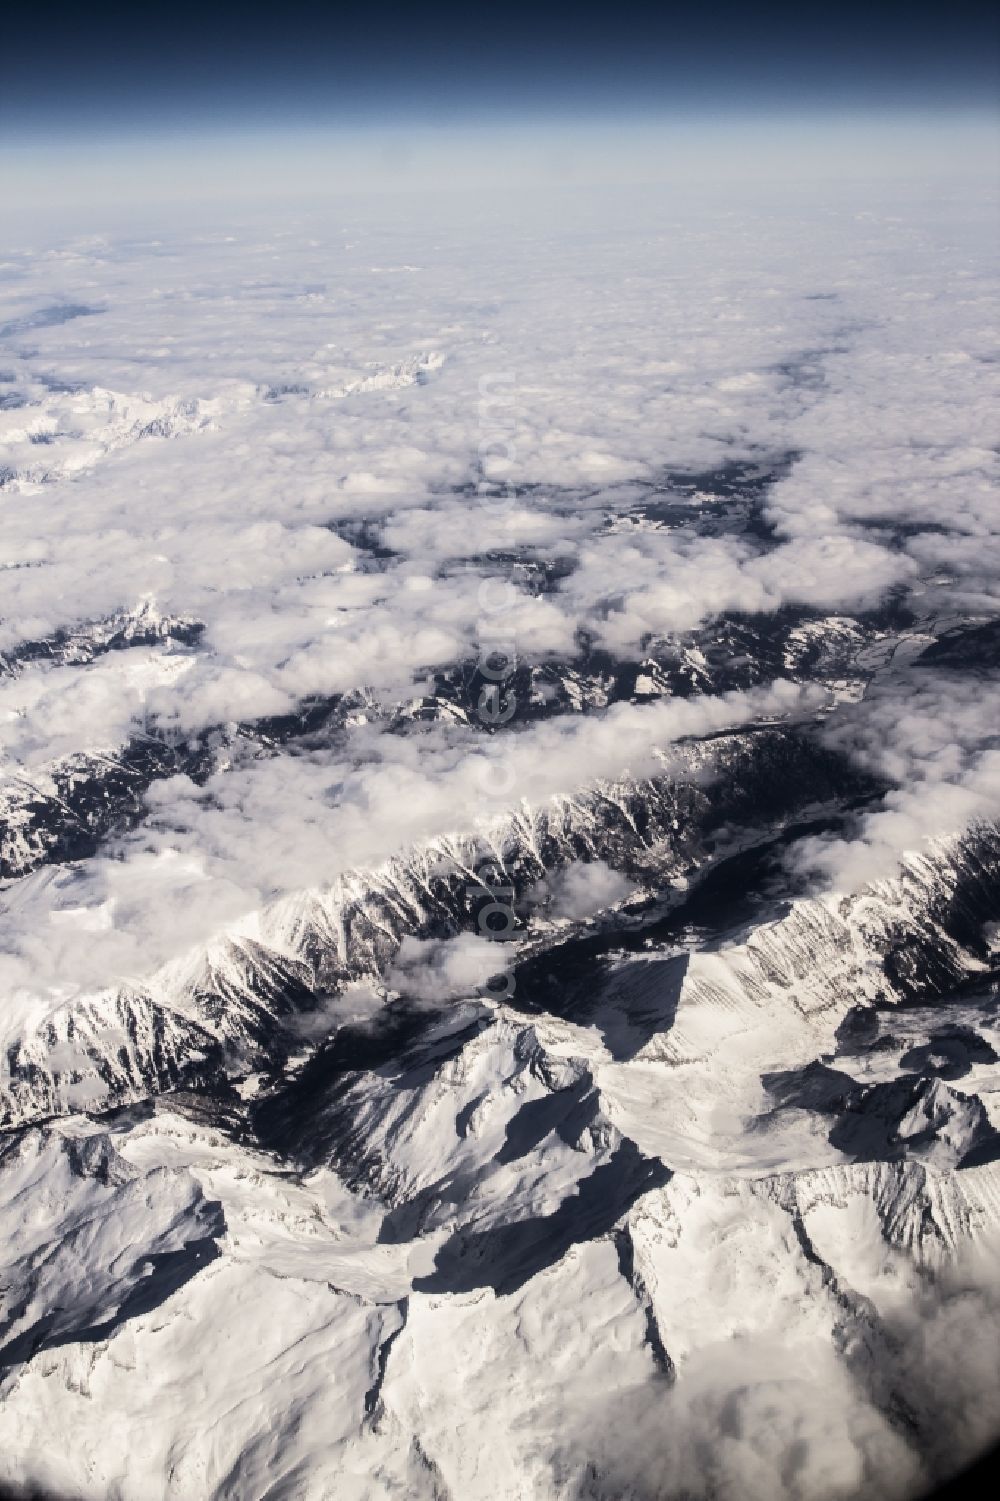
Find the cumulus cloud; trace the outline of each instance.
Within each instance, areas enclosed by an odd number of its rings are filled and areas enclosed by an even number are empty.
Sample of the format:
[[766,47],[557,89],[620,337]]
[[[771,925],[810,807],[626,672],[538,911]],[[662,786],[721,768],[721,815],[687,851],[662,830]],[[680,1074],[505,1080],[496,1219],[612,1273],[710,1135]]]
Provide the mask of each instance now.
[[[975,225],[966,226],[969,263],[952,289],[940,291],[941,226],[914,200],[897,216],[804,201],[790,218],[690,201],[667,207],[638,202],[606,230],[539,220],[530,234],[511,235],[486,219],[461,225],[323,216],[278,230],[272,222],[174,228],[160,238],[102,236],[12,250],[3,287],[0,437],[6,441],[0,649],[6,655],[142,603],[202,624],[199,639],[112,652],[86,666],[58,666],[31,654],[0,682],[3,782],[40,785],[59,758],[86,749],[104,754],[144,731],[183,741],[226,723],[287,715],[306,700],[368,688],[391,701],[419,696],[435,672],[477,657],[484,639],[500,635],[526,663],[574,659],[583,640],[624,658],[723,613],[868,609],[896,589],[926,612],[994,602],[998,523],[988,492],[992,380],[985,334],[991,292]],[[769,697],[618,707],[585,723],[543,724],[494,738],[442,724],[399,735],[376,723],[353,724],[348,744],[226,763],[199,786],[183,775],[154,785],[135,833],[112,843],[78,874],[28,881],[9,913],[5,976],[13,989],[66,988],[148,969],[285,892],[382,859],[407,844],[603,778],[648,774],[672,742],[764,716],[816,711],[820,704],[778,684]],[[901,700],[830,718],[830,743],[886,771],[899,789],[861,831],[848,881],[896,849],[987,806],[991,762],[973,711],[909,707]],[[698,483],[737,460],[773,473],[762,524],[732,525]],[[904,750],[920,736],[894,726],[908,712],[931,734],[935,717],[955,731],[919,768]],[[91,931],[70,922],[51,943],[49,915],[66,909],[113,914]],[[561,563],[544,592],[511,559]],[[848,853],[826,842],[810,852],[831,874]]]
[[[612,1416],[595,1408],[578,1437],[602,1475],[603,1487],[597,1491],[645,1501],[710,1495],[724,1501],[823,1501],[847,1495],[860,1501],[903,1501],[920,1488],[926,1474],[917,1457],[870,1406],[829,1349],[818,1340],[791,1348],[781,1338],[757,1338],[740,1343],[720,1342],[700,1352],[689,1362],[673,1392],[631,1391],[613,1404]],[[580,1484],[579,1501],[593,1492]]]
[[400,991],[408,997],[429,1002],[436,1002],[473,996],[496,974],[504,968],[503,952],[493,940],[467,932],[447,940],[419,940],[409,936],[404,939],[386,982],[389,987]]
[[636,889],[632,882],[600,860],[574,864],[540,883],[532,890],[532,898],[545,900],[550,916],[571,921],[587,918],[621,902]]
[[[914,662],[941,624],[999,613],[1000,525],[993,489],[996,365],[987,343],[995,296],[980,209],[969,202],[947,217],[901,187],[896,205],[833,194],[711,204],[701,192],[622,204],[603,224],[561,203],[518,220],[337,210],[30,246],[5,255],[0,291],[0,817],[37,806],[96,835],[86,857],[46,865],[0,889],[0,1055],[65,1007],[66,1039],[48,1054],[74,1111],[107,1102],[106,1080],[80,1065],[78,1017],[115,1011],[87,1001],[127,981],[183,1014],[191,981],[230,936],[284,942],[284,916],[322,910],[328,886],[423,845],[430,869],[468,831],[498,848],[511,821],[554,798],[582,818],[626,776],[693,775],[684,742],[746,728],[745,744],[807,743],[805,800],[815,744],[890,785],[841,835],[794,839],[790,860],[827,890],[848,891],[895,869],[901,855],[1000,814],[1000,696],[995,671]],[[335,1181],[325,1168],[286,1184],[298,1207],[228,1238],[224,1279],[249,1267],[302,1302],[342,1284],[365,1339],[343,1368],[358,1377],[358,1400],[343,1404],[352,1445],[376,1441],[381,1424],[356,1424],[375,1371],[387,1409],[419,1435],[475,1422],[475,1442],[450,1449],[456,1468],[515,1445],[530,1486],[550,1458],[559,1494],[647,1501],[709,1493],[723,1501],[906,1497],[997,1431],[996,1267],[972,1259],[931,1279],[853,1217],[824,1239],[840,1188],[831,1169],[805,1245],[772,1186],[749,1208],[751,1151],[743,1142],[735,1176],[704,1175],[630,1260],[614,1229],[580,1241],[518,1295],[411,1299],[398,1346],[376,1348],[373,1296],[387,1308],[404,1294],[406,1199],[378,1248],[357,1240],[358,1204],[336,1234],[335,1279],[317,1271]],[[609,1142],[632,1147],[603,1113],[618,1074],[663,1118],[664,1078],[682,1080],[666,1114],[715,1144],[744,1130],[735,1095],[694,1051],[715,976],[748,948],[702,954],[702,1022],[669,1024],[689,1063],[611,1060],[613,1028],[541,1017],[509,1035],[531,1052],[530,1074],[455,1069],[432,1083],[448,1153],[483,1151],[533,1213],[587,1219],[585,1187]],[[761,636],[762,688],[706,694],[613,703],[579,687],[587,672],[611,672],[720,616]],[[544,719],[520,711],[496,734],[465,704],[417,705],[442,670],[459,676],[494,642],[530,666],[561,664]],[[476,995],[502,966],[503,947],[474,932],[402,941],[385,986],[426,1009]],[[541,881],[526,908],[565,924],[589,920],[627,900],[633,886],[595,859]],[[351,986],[290,1023],[305,1051],[340,1027],[377,1021],[387,989]],[[197,1168],[234,1198],[235,1224],[270,1191],[242,1144],[212,1142]],[[149,735],[185,768],[113,803],[117,751]],[[304,735],[230,733],[357,689],[350,719]],[[841,620],[822,688],[772,678],[825,640],[817,615],[876,612],[879,621]],[[422,1151],[416,1176],[435,1200],[418,1255],[434,1258],[437,1232],[466,1190]],[[528,1186],[519,1146],[538,1134],[584,1175],[577,1197],[553,1196],[534,1142]],[[116,641],[106,624],[140,609],[197,623],[199,631]],[[414,1088],[379,1138],[376,1079],[367,1144],[390,1161],[425,1102]],[[45,1400],[57,1405],[80,1387],[73,1354],[54,1355]],[[440,1384],[417,1390],[399,1353],[425,1329],[424,1365]],[[200,1127],[161,1131],[157,1120],[139,1152],[183,1151]],[[505,1320],[520,1374],[497,1395],[497,1333]],[[780,1047],[813,1046],[832,1014],[797,1018]],[[664,1014],[639,985],[627,1022],[637,1035]],[[96,1032],[109,1063],[136,1041],[125,1022]],[[655,1313],[676,1381],[654,1368]],[[473,1084],[461,1136],[448,1093]],[[408,1460],[432,1488],[432,1442]],[[71,645],[89,630],[110,649],[91,657]],[[796,722],[795,737],[750,734],[771,721]],[[728,854],[739,831],[714,825],[714,852]],[[787,618],[805,621],[781,670]],[[726,1059],[753,1072],[739,1037]],[[778,822],[764,788],[759,829]],[[628,1011],[628,983],[610,1001]]]
[[798,842],[792,857],[800,868],[813,870],[836,890],[851,891],[866,883],[892,874],[904,853],[920,853],[930,840],[956,837],[976,822],[1000,819],[1000,688],[995,675],[939,673],[915,668],[890,677],[858,704],[844,707],[823,731],[826,742],[858,763],[896,784],[878,804],[859,819],[856,830],[847,837],[812,837]]
[[[194,664],[164,692],[149,684],[153,721],[187,734],[230,719],[280,714],[304,698],[368,686],[402,691],[422,674],[476,652],[482,620],[479,574],[501,565],[446,566],[492,553],[561,556],[569,574],[545,600],[519,587],[502,624],[527,659],[572,655],[581,630],[618,655],[635,654],[649,637],[688,631],[721,611],[762,612],[794,604],[863,609],[936,567],[951,573],[933,586],[944,598],[995,601],[997,525],[990,487],[994,367],[986,362],[984,279],[970,274],[954,297],[933,296],[935,225],[870,216],[851,225],[862,255],[892,257],[899,274],[888,291],[856,263],[848,271],[810,210],[781,238],[751,216],[735,236],[690,203],[666,233],[646,219],[607,237],[564,278],[521,241],[461,242],[443,262],[431,227],[372,225],[354,242],[330,221],[282,235],[279,269],[272,232],[238,226],[218,235],[177,231],[170,243],[95,239],[11,259],[4,360],[16,398],[0,412],[8,453],[0,652],[148,599],[206,626]],[[669,527],[604,526],[607,517],[674,471],[706,469],[747,453],[799,455],[766,503],[778,544]],[[632,271],[611,303],[593,295],[625,251]],[[341,528],[366,517],[386,555],[377,561]],[[910,529],[902,548],[870,529],[890,522]],[[485,477],[514,492],[510,501],[474,488]],[[416,269],[389,279],[380,269],[399,263]],[[54,305],[66,318],[34,316]]]
[[[481,737],[461,726],[429,725],[420,733],[392,736],[375,724],[356,726],[342,754],[329,751],[265,758],[216,773],[200,786],[183,774],[154,783],[147,794],[148,819],[73,871],[40,871],[0,898],[8,940],[0,956],[0,982],[17,1001],[18,1014],[105,981],[136,980],[291,891],[328,883],[351,869],[370,869],[406,848],[442,834],[495,829],[520,803],[534,804],[630,773],[639,777],[670,769],[670,747],[681,739],[810,711],[825,698],[819,691],[780,681],[768,688],[707,698],[614,705],[605,716],[544,721],[511,737]],[[102,924],[61,923],[53,935],[52,914],[67,908],[103,911]]]

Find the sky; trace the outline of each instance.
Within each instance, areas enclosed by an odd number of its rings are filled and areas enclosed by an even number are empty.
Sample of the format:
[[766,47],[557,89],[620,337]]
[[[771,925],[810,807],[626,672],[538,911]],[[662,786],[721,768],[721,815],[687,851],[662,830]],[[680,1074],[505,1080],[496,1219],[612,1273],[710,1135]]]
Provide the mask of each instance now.
[[533,5],[520,0],[498,5],[383,3],[374,9],[357,5],[193,3],[180,0],[166,7],[114,4],[16,7],[4,22],[4,82],[0,124],[11,134],[129,126],[135,128],[305,120],[351,124],[404,119],[435,123],[529,115],[569,117],[691,111],[718,114],[795,109],[982,109],[996,97],[999,29],[986,0],[960,0],[955,4],[903,3],[818,5],[721,3],[705,6],[615,4]]
[[874,177],[996,175],[1000,33],[990,5],[969,0],[945,7],[923,3],[749,6],[730,0],[708,7],[612,5],[413,5],[390,0],[374,9],[336,4],[189,3],[138,8],[112,3],[18,9],[5,18],[0,102],[0,198],[17,225],[35,210],[133,210],[139,205],[354,191],[468,191],[589,183]]

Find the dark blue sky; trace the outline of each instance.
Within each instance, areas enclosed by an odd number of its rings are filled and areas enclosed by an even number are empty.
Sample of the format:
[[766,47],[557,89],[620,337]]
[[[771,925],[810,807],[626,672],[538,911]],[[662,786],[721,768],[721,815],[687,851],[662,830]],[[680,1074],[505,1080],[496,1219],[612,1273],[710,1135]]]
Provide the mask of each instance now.
[[801,5],[704,4],[641,6],[629,2],[555,7],[513,1],[501,5],[396,3],[306,4],[293,0],[256,4],[89,4],[79,0],[74,5],[12,6],[4,17],[0,121],[8,136],[71,128],[318,120],[450,121],[470,114],[482,119],[539,114],[578,115],[767,111],[794,109],[981,108],[997,98],[998,32],[992,6],[973,0],[952,3]]

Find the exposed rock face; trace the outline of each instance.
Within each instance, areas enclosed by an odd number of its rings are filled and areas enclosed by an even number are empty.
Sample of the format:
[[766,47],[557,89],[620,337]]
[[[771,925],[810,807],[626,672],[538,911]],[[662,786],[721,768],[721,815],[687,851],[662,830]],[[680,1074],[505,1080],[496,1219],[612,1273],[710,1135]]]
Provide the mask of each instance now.
[[[983,393],[986,277],[965,263],[943,279],[938,241],[882,204],[846,224],[865,256],[830,253],[823,279],[784,241],[795,215],[752,223],[750,255],[726,209],[727,273],[712,269],[719,225],[696,227],[688,276],[663,276],[673,237],[631,239],[611,309],[596,228],[565,242],[540,295],[535,261],[488,297],[448,235],[424,237],[418,265],[362,233],[297,246],[296,238],[91,247],[6,265],[0,295],[22,298],[0,321],[4,528],[0,597],[0,1487],[59,1501],[915,1501],[1000,1435],[1000,791],[994,502],[985,484],[996,418]],[[496,374],[502,333],[530,364],[518,487],[487,477],[480,396]],[[891,296],[865,282],[867,263],[892,269]],[[601,391],[588,416],[578,385],[585,363]],[[945,238],[972,250],[974,227],[956,218]]]
[[[679,754],[677,772],[648,782],[600,786],[497,821],[487,837],[446,838],[392,861],[379,871],[350,873],[330,888],[306,892],[260,915],[259,938],[227,937],[177,975],[140,990],[129,987],[49,1012],[43,1024],[8,1047],[9,1080],[0,1095],[7,1124],[58,1113],[86,1090],[89,1104],[109,1106],[178,1084],[191,1073],[203,1079],[279,1062],[290,1046],[288,1023],[352,981],[385,977],[405,937],[446,937],[467,928],[487,890],[476,871],[498,863],[515,909],[534,882],[576,860],[601,859],[659,889],[712,863],[720,835],[742,826],[746,841],[764,840],[796,813],[831,805],[846,792],[864,792],[871,785],[836,758],[782,729],[766,729],[691,746]],[[53,1049],[64,1062],[55,1070],[45,1060]]]
[[[999,1138],[976,1082],[997,1056],[987,925],[997,910],[1000,832],[986,827],[905,863],[898,875],[844,898],[792,896],[770,919],[745,896],[797,828],[793,817],[834,803],[847,773],[783,730],[764,730],[693,745],[669,777],[597,789],[517,814],[482,838],[442,840],[263,913],[255,937],[234,935],[163,979],[63,1005],[8,1050],[5,1096],[8,1134],[0,1169],[11,1227],[2,1357],[9,1394],[37,1402],[42,1369],[85,1384],[129,1358],[148,1371],[145,1342],[210,1319],[228,1341],[230,1310],[240,1309],[240,1361],[248,1394],[306,1337],[315,1352],[299,1383],[305,1434],[317,1424],[326,1350],[338,1349],[344,1425],[330,1436],[338,1465],[393,1472],[408,1494],[432,1496],[478,1484],[462,1446],[446,1445],[431,1403],[452,1402],[462,1424],[487,1423],[487,1350],[499,1357],[517,1322],[560,1329],[575,1303],[588,1311],[570,1344],[588,1379],[636,1384],[633,1444],[648,1445],[661,1382],[668,1415],[699,1376],[713,1340],[743,1341],[765,1368],[803,1305],[826,1383],[850,1382],[889,1451],[903,1496],[917,1475],[945,1472],[912,1307],[993,1243],[1000,1229]],[[469,923],[469,879],[488,856],[515,893],[523,918],[505,952],[514,986],[432,1003],[385,987],[405,938],[448,943]],[[609,862],[643,885],[599,921],[553,923],[531,895],[541,880],[581,860]],[[206,1419],[240,1456],[238,1472],[212,1482],[220,1496],[289,1463],[288,1437],[252,1438],[250,1397],[240,1413]],[[568,1434],[562,1464],[583,1444],[585,1494],[632,1482],[628,1447],[602,1426],[589,1439]],[[658,1485],[672,1495],[694,1458],[656,1453]],[[551,1423],[519,1398],[503,1420],[541,1437]],[[944,1338],[965,1315],[958,1295],[933,1302]],[[41,1194],[49,1208],[27,1239],[17,1206]],[[462,1349],[461,1394],[440,1342]],[[113,1452],[93,1453],[94,1474],[117,1474]],[[272,1326],[275,1299],[292,1298],[281,1335]],[[518,1445],[505,1451],[512,1474],[529,1461]],[[974,1296],[992,1309],[990,1285],[973,1279]],[[958,1060],[962,1088],[939,1076]]]

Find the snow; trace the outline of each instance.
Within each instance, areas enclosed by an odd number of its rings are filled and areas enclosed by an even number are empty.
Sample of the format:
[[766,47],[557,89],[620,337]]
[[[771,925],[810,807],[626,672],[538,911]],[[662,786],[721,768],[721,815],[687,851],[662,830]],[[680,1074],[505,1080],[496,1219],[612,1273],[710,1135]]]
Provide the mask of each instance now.
[[[504,226],[494,208],[462,224],[328,210],[135,237],[59,242],[6,252],[0,290],[0,430],[4,518],[0,596],[0,1482],[90,1501],[329,1501],[653,1501],[909,1501],[1000,1433],[1000,1035],[996,1002],[1000,788],[995,660],[997,509],[989,488],[996,368],[986,357],[995,283],[978,199],[946,213],[900,185],[889,208],[861,185],[795,202],[628,201],[603,226],[569,206]],[[510,661],[511,723],[487,723],[479,705],[494,653]],[[511,941],[491,942],[476,915],[497,889],[511,905]]]

